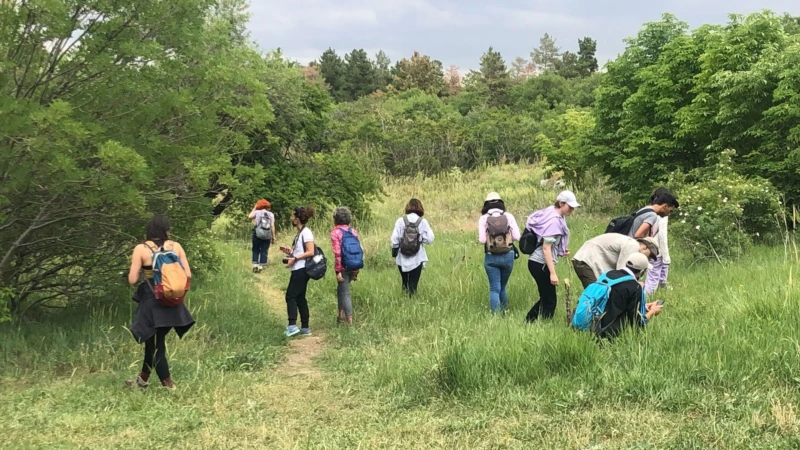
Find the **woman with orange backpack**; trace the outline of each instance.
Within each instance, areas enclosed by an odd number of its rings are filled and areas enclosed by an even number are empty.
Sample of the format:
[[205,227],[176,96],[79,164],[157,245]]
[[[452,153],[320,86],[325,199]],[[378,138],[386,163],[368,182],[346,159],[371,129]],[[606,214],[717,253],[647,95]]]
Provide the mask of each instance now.
[[184,303],[183,298],[189,288],[191,277],[191,270],[184,250],[179,243],[169,240],[168,236],[171,224],[165,216],[155,215],[146,226],[146,242],[135,247],[132,257],[128,280],[131,285],[139,284],[132,298],[138,303],[130,331],[137,343],[144,343],[144,360],[140,374],[135,378],[124,382],[127,387],[147,388],[150,375],[154,368],[162,385],[173,391],[175,387],[169,369],[165,344],[165,337],[173,328],[180,338],[196,323]]

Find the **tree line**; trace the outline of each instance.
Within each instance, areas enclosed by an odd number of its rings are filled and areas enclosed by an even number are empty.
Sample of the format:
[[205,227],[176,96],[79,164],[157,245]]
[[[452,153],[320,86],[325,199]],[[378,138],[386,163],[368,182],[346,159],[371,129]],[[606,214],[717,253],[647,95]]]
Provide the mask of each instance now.
[[349,205],[357,217],[368,216],[368,201],[381,193],[380,175],[428,174],[507,161],[540,159],[578,184],[589,170],[607,177],[622,192],[634,196],[670,179],[670,175],[716,164],[722,151],[735,149],[730,163],[740,177],[762,176],[795,203],[799,194],[798,173],[800,26],[797,19],[768,12],[732,17],[727,25],[705,26],[693,31],[671,15],[645,25],[620,56],[600,73],[595,55],[597,43],[587,36],[571,51],[562,51],[548,34],[527,58],[517,57],[509,64],[492,46],[481,56],[479,68],[464,75],[433,58],[416,52],[394,63],[381,51],[372,59],[361,49],[340,57],[331,48],[307,67],[288,60],[278,51],[260,53],[246,32],[248,17],[246,0],[52,0],[44,4],[20,1],[0,2],[0,110],[0,309],[0,318],[48,307],[61,308],[104,296],[119,279],[130,245],[142,239],[140,231],[152,213],[168,213],[198,272],[213,270],[216,260],[207,230],[218,214],[242,214],[258,198],[267,195],[280,219],[296,204],[316,204],[323,213],[340,204]]

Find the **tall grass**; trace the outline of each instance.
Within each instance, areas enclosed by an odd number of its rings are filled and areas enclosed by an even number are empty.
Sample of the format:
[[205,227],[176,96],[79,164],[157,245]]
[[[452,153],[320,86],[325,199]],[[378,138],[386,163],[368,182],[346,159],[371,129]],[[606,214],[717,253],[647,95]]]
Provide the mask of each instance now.
[[[476,242],[476,224],[485,193],[496,189],[521,223],[530,211],[551,204],[559,189],[539,183],[545,172],[536,166],[508,166],[388,182],[384,201],[375,204],[372,221],[358,223],[366,250],[366,267],[353,287],[356,326],[337,327],[334,277],[310,283],[311,327],[325,337],[326,349],[317,363],[324,373],[305,380],[269,370],[283,353],[284,314],[267,308],[262,288],[279,297],[289,272],[275,263],[259,276],[248,273],[247,229],[221,248],[220,273],[191,294],[190,306],[199,323],[182,342],[170,337],[171,362],[180,389],[175,396],[154,389],[144,394],[120,390],[119,381],[137,371],[141,350],[125,331],[133,305],[122,295],[91,311],[79,311],[34,323],[1,328],[0,423],[5,433],[0,447],[85,448],[599,448],[800,448],[800,364],[800,296],[794,283],[798,262],[791,233],[787,232],[782,247],[757,247],[738,262],[696,263],[675,252],[670,278],[674,290],[657,292],[666,302],[664,312],[642,331],[630,330],[612,343],[599,344],[590,336],[566,328],[562,288],[556,319],[525,326],[524,315],[538,297],[524,259],[518,260],[509,284],[510,309],[505,317],[490,315],[482,249]],[[403,296],[388,240],[394,223],[409,197],[421,198],[436,236],[416,297]],[[578,192],[578,199],[589,206],[568,219],[573,253],[587,239],[603,231],[615,197],[599,189],[589,194]],[[320,216],[310,225],[327,255],[330,218]],[[556,267],[560,278],[575,278],[565,258]],[[287,245],[294,235],[283,232],[280,244]],[[573,283],[573,305],[580,292]],[[280,258],[273,249],[272,264]]]

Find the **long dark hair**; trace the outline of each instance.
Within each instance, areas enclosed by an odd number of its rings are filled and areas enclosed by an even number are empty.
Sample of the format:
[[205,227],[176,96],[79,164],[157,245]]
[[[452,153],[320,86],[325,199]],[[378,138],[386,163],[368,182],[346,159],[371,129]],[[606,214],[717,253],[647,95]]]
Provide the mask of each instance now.
[[487,214],[489,210],[494,209],[499,209],[505,212],[506,208],[503,200],[502,199],[496,200],[485,201],[482,209],[481,214]]
[[163,245],[169,238],[168,234],[171,228],[171,224],[168,218],[163,215],[154,215],[148,223],[146,227],[146,238],[148,241],[152,241],[158,245]]

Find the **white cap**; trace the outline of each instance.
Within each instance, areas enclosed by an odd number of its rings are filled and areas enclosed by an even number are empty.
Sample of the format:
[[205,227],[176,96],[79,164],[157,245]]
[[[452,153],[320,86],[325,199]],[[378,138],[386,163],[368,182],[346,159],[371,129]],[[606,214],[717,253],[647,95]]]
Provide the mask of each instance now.
[[567,204],[572,208],[576,208],[581,206],[577,201],[575,194],[568,190],[566,190],[561,192],[558,196],[556,200],[563,202]]
[[633,271],[642,271],[646,269],[652,269],[652,265],[648,263],[648,258],[641,253],[637,252],[637,253],[632,254],[627,257],[626,267]]
[[500,195],[496,192],[490,192],[486,197],[485,201],[494,201],[501,200],[501,199]]

